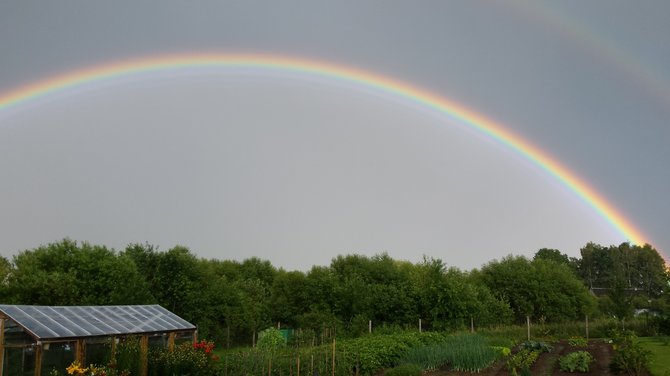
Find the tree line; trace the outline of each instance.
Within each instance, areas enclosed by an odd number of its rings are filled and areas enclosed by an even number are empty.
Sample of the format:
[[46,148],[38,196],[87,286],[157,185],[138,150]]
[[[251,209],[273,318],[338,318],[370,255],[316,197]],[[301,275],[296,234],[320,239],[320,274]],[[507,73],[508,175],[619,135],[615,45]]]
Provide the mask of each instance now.
[[[417,327],[420,319],[423,329],[448,330],[523,322],[527,316],[546,322],[558,322],[602,315],[623,319],[632,316],[634,308],[652,308],[664,315],[670,314],[669,272],[659,253],[649,245],[639,246],[626,243],[607,247],[590,243],[581,249],[581,258],[571,258],[555,249],[541,249],[531,258],[510,255],[467,272],[447,265],[443,260],[425,257],[418,263],[396,260],[384,253],[370,257],[353,254],[336,256],[328,266],[314,266],[306,272],[284,270],[256,257],[240,261],[199,258],[187,248],[178,245],[164,252],[149,244],[132,244],[120,251],[97,245],[67,239],[18,253],[11,260],[0,258],[0,301],[5,304],[94,305],[159,304],[198,326],[200,335],[224,344],[250,344],[259,331],[271,326],[298,328],[307,333],[336,332],[340,335],[353,336],[367,332],[370,320],[377,326]],[[591,292],[597,289],[601,292],[599,298]]]

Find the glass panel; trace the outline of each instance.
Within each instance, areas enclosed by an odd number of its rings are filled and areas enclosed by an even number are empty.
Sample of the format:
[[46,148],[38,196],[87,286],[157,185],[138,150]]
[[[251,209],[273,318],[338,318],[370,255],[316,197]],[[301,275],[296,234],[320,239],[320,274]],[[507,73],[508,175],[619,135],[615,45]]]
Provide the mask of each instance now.
[[57,307],[16,305],[0,305],[0,309],[13,320],[37,338],[44,340],[49,339],[82,337],[154,332],[195,329],[193,325],[185,321],[164,308],[157,305],[123,306],[85,306],[75,307],[61,306]]
[[42,362],[41,371],[42,375],[48,375],[51,371],[55,369],[61,374],[65,374],[65,370],[75,361],[75,351],[76,343],[72,341],[70,342],[66,342],[46,343],[42,345],[43,352],[42,353]]
[[96,339],[89,339],[85,341],[85,364],[88,365],[95,364],[93,365],[103,366],[109,364],[111,357],[111,338],[98,338]]
[[35,372],[34,368],[35,364],[35,349],[31,346],[26,347],[10,348],[5,348],[3,366],[3,374],[6,375],[29,376],[33,376]]
[[155,334],[157,335],[152,335],[148,337],[148,346],[151,348],[167,348],[168,336],[168,334]]
[[179,345],[180,344],[188,342],[191,343],[193,342],[193,336],[194,332],[177,332],[175,338],[175,346]]
[[5,320],[4,339],[4,343],[8,345],[22,345],[35,343],[34,342],[33,338],[23,331],[23,329],[17,325],[14,321],[7,319]]

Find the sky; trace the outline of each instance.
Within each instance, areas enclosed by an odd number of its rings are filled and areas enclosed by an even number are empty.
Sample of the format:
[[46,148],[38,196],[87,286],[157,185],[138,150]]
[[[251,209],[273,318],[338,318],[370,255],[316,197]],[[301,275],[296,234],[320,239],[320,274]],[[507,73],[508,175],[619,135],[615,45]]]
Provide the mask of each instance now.
[[[611,246],[630,240],[566,185],[523,155],[471,126],[422,104],[382,90],[335,78],[267,68],[213,66],[128,75],[61,90],[0,110],[0,254],[6,257],[66,238],[123,250],[130,243],[150,243],[163,251],[182,244],[199,257],[240,260],[257,256],[287,270],[307,270],[314,265],[328,265],[338,254],[388,255],[416,263],[425,256],[442,259],[447,265],[469,270],[510,254],[531,256],[541,248],[554,248],[574,258],[588,241]],[[0,98],[25,86],[104,64],[161,56],[186,56],[205,53],[266,55],[321,62],[373,73],[453,101],[501,125],[558,162],[593,189],[645,236],[645,240],[669,258],[670,126],[670,4],[666,1],[551,2],[387,1],[226,1],[0,2]]]

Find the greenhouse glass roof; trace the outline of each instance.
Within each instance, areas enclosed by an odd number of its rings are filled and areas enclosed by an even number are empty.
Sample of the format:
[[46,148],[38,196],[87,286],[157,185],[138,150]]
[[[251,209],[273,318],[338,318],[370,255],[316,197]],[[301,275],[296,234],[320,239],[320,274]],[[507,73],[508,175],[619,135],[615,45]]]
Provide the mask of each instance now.
[[102,336],[120,335],[188,330],[196,330],[195,326],[159,305],[94,306],[42,306],[20,305],[0,305],[0,312],[15,322],[38,340],[49,339]]

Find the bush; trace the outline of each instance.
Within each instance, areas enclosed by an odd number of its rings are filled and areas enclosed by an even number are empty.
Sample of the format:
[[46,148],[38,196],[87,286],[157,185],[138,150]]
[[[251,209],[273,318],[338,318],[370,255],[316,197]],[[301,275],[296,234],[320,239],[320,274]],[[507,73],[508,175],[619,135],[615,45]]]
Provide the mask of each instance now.
[[559,360],[560,369],[563,371],[572,372],[588,372],[589,368],[589,364],[595,359],[586,351],[577,351],[568,354]]
[[636,337],[631,331],[626,332],[615,332],[612,341],[615,353],[610,364],[610,369],[613,373],[618,374],[624,373],[628,375],[636,376],[645,374],[649,365],[651,353],[634,340]]
[[658,316],[654,317],[650,320],[650,324],[655,327],[659,335],[670,335],[670,316],[666,315],[667,316]]
[[286,339],[283,335],[280,330],[273,327],[260,331],[257,344],[257,348],[264,350],[274,350],[280,348],[285,347],[287,343]]
[[416,365],[412,364],[405,364],[400,366],[399,366],[389,370],[385,373],[385,376],[422,376],[422,368]]

